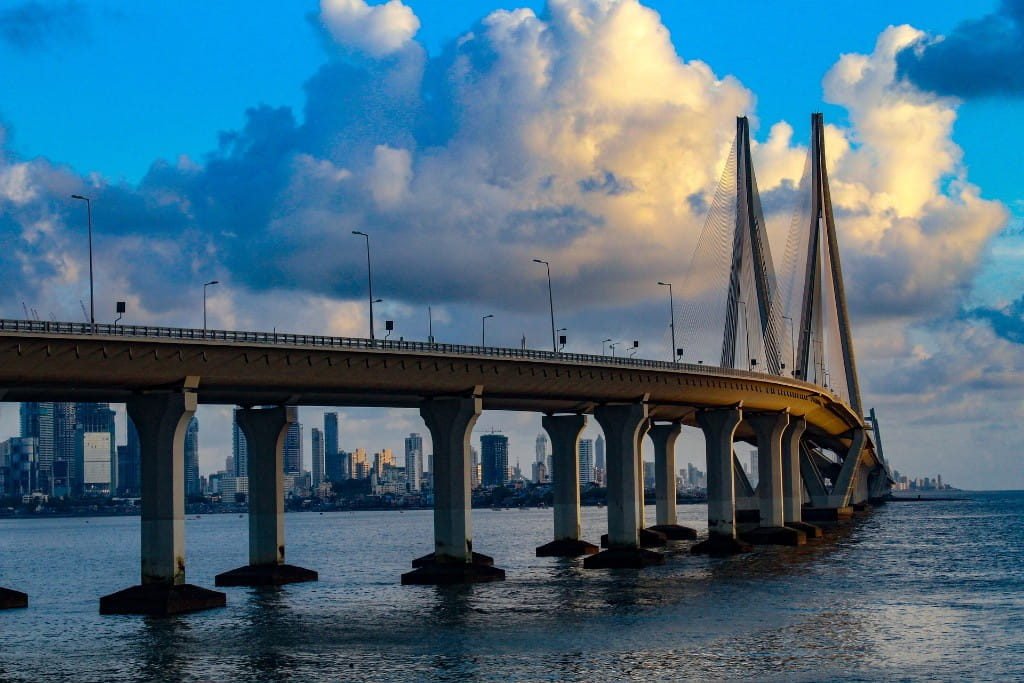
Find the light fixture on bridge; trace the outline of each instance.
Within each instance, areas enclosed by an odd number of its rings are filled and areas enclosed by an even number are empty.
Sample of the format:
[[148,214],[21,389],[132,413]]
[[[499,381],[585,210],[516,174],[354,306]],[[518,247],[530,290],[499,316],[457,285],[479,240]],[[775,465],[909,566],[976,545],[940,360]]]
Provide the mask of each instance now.
[[379,302],[379,300],[374,301],[372,289],[372,277],[369,236],[367,233],[357,230],[353,230],[351,234],[364,237],[366,244],[367,262],[368,284],[369,315],[370,335],[371,342],[374,339],[373,304]]
[[92,233],[91,208],[91,198],[78,194],[71,194],[72,199],[85,201],[87,206],[88,243],[89,255],[90,300],[90,324],[95,327],[94,298],[93,256]]
[[602,355],[607,355],[605,348],[605,344],[612,341],[611,338],[606,339],[602,340]]
[[668,287],[670,302],[670,324],[672,348],[676,350],[676,356],[673,360],[677,362],[679,357],[682,355],[682,350],[676,346],[675,329],[673,292],[671,283],[659,281],[658,285]]
[[555,324],[553,309],[553,300],[550,267],[550,263],[547,261],[534,258],[533,262],[545,265],[546,267],[549,295],[549,304],[551,323],[553,353],[558,353],[556,338]]
[[394,320],[385,320],[385,327],[386,333],[385,340],[387,340],[394,329]]
[[117,301],[116,304],[115,311],[118,315],[114,322],[114,324],[116,327],[126,311],[126,301]]
[[219,284],[219,280],[212,280],[207,282],[203,286],[203,329],[205,334],[207,328],[207,287]]
[[481,346],[484,347],[486,346],[486,323],[487,319],[495,317],[493,314],[488,314],[481,317]]

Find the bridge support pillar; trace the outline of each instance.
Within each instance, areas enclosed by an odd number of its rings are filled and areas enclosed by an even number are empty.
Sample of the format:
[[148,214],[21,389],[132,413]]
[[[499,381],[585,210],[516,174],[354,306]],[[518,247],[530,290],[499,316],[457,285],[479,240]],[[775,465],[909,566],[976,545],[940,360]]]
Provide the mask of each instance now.
[[807,424],[805,417],[792,417],[782,437],[782,469],[784,517],[785,526],[804,532],[808,538],[819,538],[823,535],[821,528],[803,521],[802,512],[804,486],[801,474],[800,456],[801,440]]
[[420,412],[431,434],[433,446],[434,508],[435,552],[413,561],[413,571],[403,574],[401,578],[402,584],[452,584],[504,580],[505,571],[495,567],[490,557],[473,552],[471,512],[471,460],[470,437],[472,429],[482,410],[479,386],[472,397],[448,397],[428,399],[421,406]]
[[648,432],[654,446],[655,468],[656,524],[648,530],[664,534],[668,539],[677,540],[695,539],[697,535],[695,530],[677,524],[676,496],[677,492],[675,469],[675,445],[682,428],[679,422],[666,424],[652,424]]
[[237,411],[237,422],[246,439],[248,459],[249,490],[248,495],[249,517],[249,564],[217,575],[214,582],[218,586],[265,586],[318,580],[317,572],[285,563],[284,494],[284,444],[289,426],[294,420],[283,405],[271,408],[248,408]]
[[803,545],[806,541],[806,533],[785,526],[782,463],[783,437],[791,419],[787,410],[776,413],[765,413],[748,416],[746,420],[755,432],[758,450],[758,493],[760,524],[757,528],[742,535],[745,541],[755,544],[782,545]]
[[541,422],[552,443],[552,477],[554,500],[554,541],[536,548],[537,557],[574,557],[594,554],[599,550],[596,546],[581,539],[579,469],[578,445],[579,437],[587,422],[586,415],[544,415]]
[[182,392],[137,395],[127,401],[127,412],[138,432],[141,451],[141,584],[100,598],[100,614],[142,614],[162,616],[224,606],[227,600],[224,593],[208,590],[185,582],[184,507],[184,443],[187,426],[196,409],[198,378],[189,377]]
[[595,410],[595,417],[602,428],[606,440],[608,535],[608,549],[585,559],[583,567],[592,568],[642,567],[665,562],[663,555],[640,548],[640,535],[642,522],[642,468],[638,465],[640,440],[648,424],[648,406],[645,400],[633,404],[601,406]]
[[709,535],[707,539],[693,546],[690,551],[696,554],[727,555],[750,551],[750,546],[737,539],[736,529],[735,488],[733,442],[735,431],[743,417],[742,408],[738,406],[730,409],[700,411],[696,417],[705,437],[707,468],[708,506],[708,523]]

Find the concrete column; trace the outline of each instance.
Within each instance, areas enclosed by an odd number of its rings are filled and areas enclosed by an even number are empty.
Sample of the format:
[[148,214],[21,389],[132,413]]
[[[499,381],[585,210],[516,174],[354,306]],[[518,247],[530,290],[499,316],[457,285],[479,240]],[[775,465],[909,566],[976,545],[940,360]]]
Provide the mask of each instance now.
[[413,562],[414,571],[402,575],[402,584],[439,584],[502,580],[505,575],[504,571],[493,567],[491,558],[473,552],[471,510],[471,461],[470,438],[472,429],[483,409],[479,387],[472,397],[449,397],[428,399],[421,406],[420,412],[431,435],[433,447],[434,515],[435,552]]
[[126,405],[128,415],[138,431],[141,454],[141,583],[185,584],[184,491],[184,439],[187,426],[197,407],[195,393],[145,395],[133,398]]
[[303,568],[285,564],[284,491],[284,444],[290,424],[294,421],[294,415],[283,406],[268,408],[248,408],[236,411],[238,426],[245,436],[248,455],[249,565],[216,576],[216,586],[282,585],[288,583],[318,580],[318,573]]
[[806,428],[806,419],[801,417],[792,417],[783,437],[782,446],[782,468],[784,511],[784,519],[786,524],[793,522],[802,522],[803,486],[800,468],[800,445],[803,434]]
[[554,541],[537,548],[537,556],[554,556],[573,557],[597,552],[597,547],[580,539],[581,532],[580,517],[579,457],[578,453],[579,437],[587,422],[586,415],[544,415],[542,419],[542,425],[548,435],[552,445],[552,479],[554,499]]
[[696,539],[696,531],[677,524],[676,498],[677,494],[675,468],[675,445],[682,428],[679,422],[665,424],[652,424],[648,432],[654,446],[655,458],[656,524],[649,530],[664,534],[669,540]]
[[783,436],[790,423],[788,410],[777,413],[765,413],[747,416],[746,421],[755,431],[758,449],[758,491],[760,520],[759,527],[743,536],[747,542],[759,544],[799,545],[807,541],[804,532],[785,527],[784,510],[782,461]]
[[705,435],[708,497],[708,518],[709,538],[691,548],[691,552],[718,555],[732,554],[750,549],[737,540],[736,529],[735,490],[733,443],[735,431],[743,417],[741,406],[727,409],[699,411],[697,415],[698,423]]
[[595,417],[601,426],[606,440],[608,535],[608,550],[588,558],[584,562],[584,566],[590,568],[621,567],[640,567],[665,561],[662,555],[640,549],[640,529],[642,522],[642,470],[638,456],[639,440],[647,427],[648,407],[644,401],[631,404],[601,406],[595,410]]
[[100,614],[120,613],[171,614],[225,605],[225,594],[185,584],[184,502],[184,440],[188,424],[196,410],[198,378],[186,379],[184,391],[138,395],[131,398],[126,405],[128,415],[138,432],[141,452],[141,585],[100,598]]
[[676,525],[676,514],[675,443],[681,431],[681,423],[653,424],[648,432],[654,446],[655,462],[656,516],[656,525]]

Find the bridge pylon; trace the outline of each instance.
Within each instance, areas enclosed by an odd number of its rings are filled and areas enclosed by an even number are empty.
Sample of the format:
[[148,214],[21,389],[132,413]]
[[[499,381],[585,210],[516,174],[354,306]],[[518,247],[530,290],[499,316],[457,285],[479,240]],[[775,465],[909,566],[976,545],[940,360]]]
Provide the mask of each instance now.
[[[746,117],[737,117],[736,152],[736,218],[734,231],[721,359],[721,366],[727,368],[756,369],[757,355],[762,357],[766,371],[772,374],[781,374],[779,331],[780,327],[779,312],[776,302],[776,278],[750,152],[749,124]],[[737,349],[741,321],[743,326],[744,357],[737,359]]]

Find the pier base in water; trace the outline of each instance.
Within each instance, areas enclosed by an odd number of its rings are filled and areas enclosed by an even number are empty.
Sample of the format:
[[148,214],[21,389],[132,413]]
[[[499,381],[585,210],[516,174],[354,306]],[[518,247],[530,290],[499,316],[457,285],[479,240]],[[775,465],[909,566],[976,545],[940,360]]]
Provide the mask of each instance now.
[[717,557],[729,556],[752,551],[752,546],[731,536],[725,535],[712,534],[708,538],[693,546],[691,549],[691,554],[705,554]]
[[541,546],[536,549],[536,557],[577,557],[585,555],[592,555],[598,552],[599,548],[593,544],[579,539],[563,539],[550,542]]
[[590,569],[627,568],[637,569],[655,565],[664,564],[666,558],[662,554],[641,548],[611,548],[586,558],[584,562],[584,567]]
[[268,564],[266,565],[247,565],[215,576],[215,585],[219,587],[224,586],[278,586],[292,583],[318,581],[318,572],[289,564]]
[[493,558],[473,552],[471,562],[461,562],[454,559],[444,558],[438,559],[433,553],[416,559],[412,562],[413,570],[401,575],[401,585],[446,585],[498,581],[505,580],[505,571],[493,566]]
[[753,545],[774,545],[797,546],[806,544],[807,537],[805,533],[796,529],[787,527],[758,527],[750,531],[740,534],[744,541]]
[[808,539],[821,538],[823,535],[823,531],[820,527],[801,521],[786,521],[786,527],[798,530],[804,532],[807,538]]
[[[652,528],[645,528],[638,530],[638,543],[641,548],[645,548],[662,547],[666,545],[668,538],[667,534]],[[600,540],[602,548],[609,548],[609,534],[603,534]]]
[[166,584],[144,584],[131,587],[100,598],[100,614],[134,614],[156,616],[167,616],[221,607],[226,606],[226,597],[224,593],[207,589],[191,584],[170,585]]
[[677,524],[666,524],[662,525],[654,525],[646,530],[662,534],[669,540],[694,540],[698,537],[696,530]]
[[17,591],[0,587],[0,609],[5,609],[26,608],[28,605],[28,598],[27,594]]

